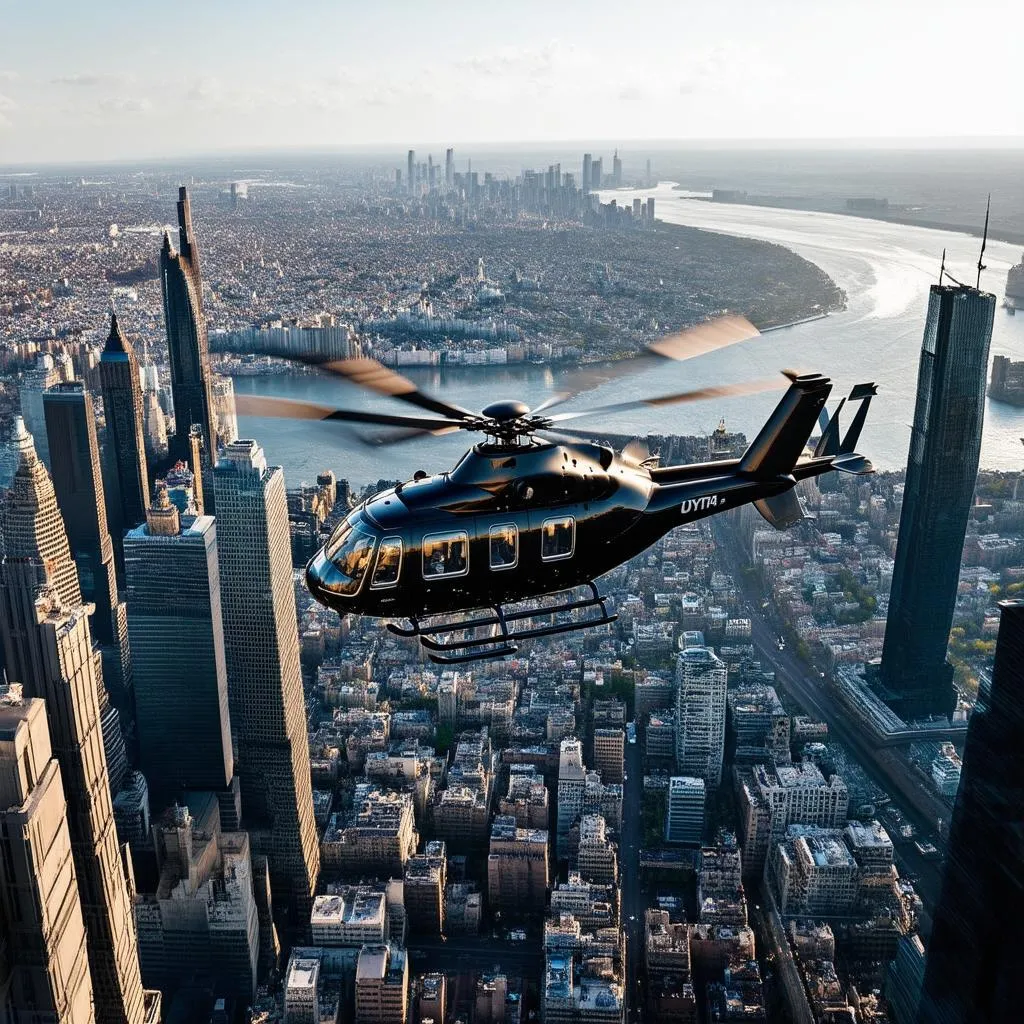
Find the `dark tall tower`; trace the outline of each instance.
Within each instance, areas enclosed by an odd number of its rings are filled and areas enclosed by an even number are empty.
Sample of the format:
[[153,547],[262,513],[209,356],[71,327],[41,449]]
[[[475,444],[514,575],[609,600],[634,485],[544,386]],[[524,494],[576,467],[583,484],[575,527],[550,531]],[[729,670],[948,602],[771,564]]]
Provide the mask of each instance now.
[[125,337],[115,316],[112,312],[110,333],[100,360],[100,375],[108,441],[117,489],[108,504],[108,523],[116,547],[120,546],[122,533],[144,521],[149,494],[143,423],[144,406],[138,364],[132,347]]
[[409,149],[407,156],[407,187],[409,194],[415,194],[416,169],[415,162],[415,150]]
[[45,392],[43,401],[47,436],[51,457],[53,486],[77,569],[84,600],[97,606],[91,621],[93,637],[100,645],[109,645],[114,642],[117,594],[113,549],[107,526],[106,508],[92,400],[80,381],[56,385]]
[[149,785],[154,808],[161,808],[176,798],[183,788],[223,792],[230,787],[233,767],[215,523],[208,515],[181,522],[178,510],[168,499],[166,488],[158,485],[156,500],[148,512],[146,523],[130,531],[125,538],[128,619],[136,676],[136,713],[141,767]]
[[187,189],[181,186],[177,206],[179,226],[179,249],[172,249],[169,233],[165,235],[160,261],[161,276],[175,418],[175,434],[171,446],[172,458],[188,461],[189,456],[189,435],[191,424],[199,424],[203,432],[205,458],[211,465],[216,453],[216,433],[206,326],[202,303],[202,286],[198,251],[194,237]]
[[1024,806],[1024,621],[1024,600],[1001,601],[1002,612],[991,683],[982,685],[967,733],[960,783],[951,824],[943,886],[927,951],[924,987],[918,1020],[922,1024],[983,1024],[1020,1019],[1020,978],[1024,976],[1024,948],[1016,937],[1024,911],[1024,847],[1021,842],[1021,819]]
[[933,713],[951,715],[955,704],[951,667],[945,659],[958,582],[964,539],[978,471],[984,411],[986,374],[996,297],[966,286],[937,285],[932,286],[920,359],[916,403],[880,676],[889,703],[900,716],[914,718]]
[[106,506],[92,400],[80,381],[57,385],[45,392],[43,404],[51,457],[53,487],[76,565],[84,602],[95,605],[90,621],[92,637],[103,654],[103,680],[120,715],[130,719],[132,712],[132,670],[128,641],[126,611],[118,596],[113,547],[107,524]]
[[446,149],[445,166],[445,184],[448,189],[452,188],[454,184],[454,152],[453,148]]

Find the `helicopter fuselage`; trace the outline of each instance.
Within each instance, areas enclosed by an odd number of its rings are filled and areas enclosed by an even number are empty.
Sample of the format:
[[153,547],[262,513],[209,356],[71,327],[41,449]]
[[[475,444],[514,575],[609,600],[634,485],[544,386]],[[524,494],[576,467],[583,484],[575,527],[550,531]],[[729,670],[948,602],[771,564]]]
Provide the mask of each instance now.
[[354,508],[306,568],[307,583],[316,600],[338,612],[393,618],[438,615],[514,602],[587,584],[640,552],[674,528],[742,504],[788,491],[796,481],[790,473],[770,479],[745,475],[736,460],[653,469],[597,443],[532,443],[523,445],[475,445],[449,473],[419,478],[379,493]]

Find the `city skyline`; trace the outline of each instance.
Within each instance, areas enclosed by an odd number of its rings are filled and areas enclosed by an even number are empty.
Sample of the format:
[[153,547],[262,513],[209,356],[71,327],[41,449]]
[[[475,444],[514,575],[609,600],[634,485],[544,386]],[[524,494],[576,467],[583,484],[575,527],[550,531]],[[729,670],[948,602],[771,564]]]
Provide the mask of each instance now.
[[[262,0],[252,5],[180,6],[178,19],[201,26],[185,48],[173,47],[155,8],[125,19],[114,3],[56,5],[61,32],[45,31],[36,8],[14,8],[4,23],[10,48],[0,52],[0,153],[4,162],[125,158],[278,146],[385,144],[444,137],[481,143],[513,140],[743,138],[946,137],[949,124],[970,124],[972,136],[1024,137],[1022,114],[1012,99],[1016,82],[1012,33],[989,32],[984,47],[963,47],[958,7],[932,4],[788,5],[781,9],[735,0],[727,10],[696,8],[685,13],[660,0],[634,15],[606,1],[585,6],[526,3],[509,19],[460,1],[443,18],[413,4],[365,5],[313,3],[281,14]],[[964,88],[944,89],[942,103],[934,103],[933,69],[946,53]],[[1006,9],[995,0],[983,0],[971,9],[977,24],[998,24]],[[985,102],[979,103],[970,83],[985,82]]]
[[[1024,473],[977,471],[994,296],[962,285],[936,286],[928,247],[925,284],[904,301],[912,333],[879,314],[879,335],[917,353],[926,321],[919,389],[912,368],[888,365],[877,397],[841,330],[879,306],[886,275],[837,281],[825,246],[811,252],[671,222],[673,206],[756,217],[741,186],[700,203],[670,193],[594,193],[654,173],[608,145],[500,177],[455,148],[403,148],[382,172],[297,164],[287,187],[255,188],[246,180],[112,172],[98,181],[58,173],[0,183],[0,227],[17,276],[0,282],[0,471],[0,790],[13,806],[0,818],[0,1022],[45,1009],[47,1023],[207,1024],[415,1024],[472,1018],[476,1024],[635,1024],[639,1020],[857,1020],[858,1024],[912,1024],[952,945],[926,970],[931,934],[968,917],[987,955],[962,959],[964,991],[998,965],[981,906],[966,905],[985,855],[964,837],[987,816],[989,846],[1013,845],[1015,776],[993,802],[990,779],[1019,722],[1020,605],[1000,601],[1024,588]],[[365,481],[349,438],[332,435],[324,458],[308,419],[291,435],[306,461],[286,462],[289,427],[233,399],[277,384],[305,402],[320,401],[309,364],[343,364],[420,410],[476,408],[537,384],[550,396],[563,369],[590,374],[657,339],[709,344],[725,305],[786,329],[738,348],[735,362],[693,364],[693,386],[713,389],[708,428],[686,431],[648,398],[636,441],[601,422],[599,440],[492,438],[460,465],[491,459],[513,484],[490,532],[487,481],[474,476],[452,505],[438,499],[435,455],[420,449],[424,473],[398,486],[380,475],[407,475],[392,451],[375,450]],[[321,600],[308,567],[328,562],[366,592],[426,586],[466,610],[476,580],[518,566],[535,584],[545,559],[590,573],[615,615],[565,633],[572,612],[495,602],[542,623],[509,658],[440,665],[377,616]],[[876,409],[902,386],[940,417],[917,416],[908,472],[803,475],[788,509],[767,503],[717,515],[736,496],[721,469],[787,474],[794,460],[867,470],[876,445],[856,442],[869,394]],[[641,552],[614,521],[603,537],[620,557],[607,573],[585,528],[603,490],[571,491],[569,465],[589,485],[614,461],[653,484],[687,474],[666,531]],[[845,401],[840,431],[819,417],[832,385],[816,373],[795,374],[799,416],[737,422],[716,401],[724,383],[778,361],[800,332]],[[915,701],[887,707],[868,683],[889,619],[889,638],[927,641],[892,674],[917,687],[909,662],[949,658],[953,697],[942,718],[919,718]],[[798,208],[803,220],[880,227],[890,200],[837,191],[828,209]],[[901,586],[900,541],[927,554],[939,543],[947,571],[922,594]],[[463,571],[435,574],[432,543],[463,548]],[[619,365],[597,409],[634,405]],[[922,508],[943,513],[953,533],[906,526]],[[1000,375],[1009,402],[1024,365],[1009,363]],[[1019,899],[1007,899],[1001,934],[1019,925]],[[47,464],[38,459],[26,418],[49,444]],[[693,482],[709,471],[719,483],[701,500]],[[563,465],[531,467],[530,456],[545,449]],[[582,475],[579,456],[596,447],[603,459]],[[992,282],[1009,267],[991,246]],[[892,354],[872,346],[870,373]],[[162,229],[177,201],[179,233]],[[921,483],[921,463],[944,472]],[[455,514],[460,533],[436,532]]]

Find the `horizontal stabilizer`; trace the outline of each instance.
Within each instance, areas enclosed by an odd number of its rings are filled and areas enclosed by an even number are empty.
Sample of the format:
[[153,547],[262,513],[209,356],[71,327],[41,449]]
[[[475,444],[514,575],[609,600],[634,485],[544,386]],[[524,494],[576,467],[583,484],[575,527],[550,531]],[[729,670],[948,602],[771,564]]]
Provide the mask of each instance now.
[[803,520],[805,516],[794,488],[775,496],[761,499],[753,503],[755,508],[770,525],[779,530],[785,529]]
[[873,464],[865,456],[855,453],[841,454],[833,459],[832,468],[841,472],[853,475],[867,475],[874,472]]

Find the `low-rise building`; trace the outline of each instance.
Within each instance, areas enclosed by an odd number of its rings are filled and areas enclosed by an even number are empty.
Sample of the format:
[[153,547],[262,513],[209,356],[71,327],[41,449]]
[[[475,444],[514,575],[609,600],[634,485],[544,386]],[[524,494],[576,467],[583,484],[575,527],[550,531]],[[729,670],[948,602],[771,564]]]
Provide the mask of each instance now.
[[843,841],[843,833],[837,830],[798,825],[788,827],[785,839],[773,846],[766,869],[766,880],[771,889],[780,913],[784,916],[810,916],[823,917],[848,914],[854,905],[858,889],[858,870],[856,862]]
[[407,955],[404,949],[390,944],[364,946],[359,954],[355,979],[355,1024],[407,1024],[409,1009],[409,968]]
[[427,843],[423,853],[413,856],[406,864],[404,880],[404,901],[409,929],[415,934],[434,935],[442,934],[444,930],[444,893],[447,882],[447,856],[444,842],[435,840]]
[[548,830],[533,830],[520,828],[512,816],[497,816],[492,827],[488,860],[488,897],[491,908],[513,916],[543,912],[549,883],[548,844]]
[[371,790],[357,800],[357,807],[347,819],[334,814],[322,840],[322,861],[325,869],[356,875],[370,873],[383,876],[402,875],[407,860],[415,853],[418,837],[416,832],[412,796],[406,793],[387,793]]
[[360,947],[366,944],[382,944],[387,936],[387,919],[385,893],[367,888],[352,888],[346,894],[320,895],[314,899],[310,923],[312,941],[315,945],[325,947]]

